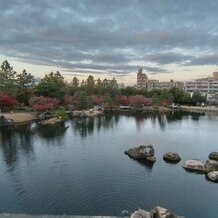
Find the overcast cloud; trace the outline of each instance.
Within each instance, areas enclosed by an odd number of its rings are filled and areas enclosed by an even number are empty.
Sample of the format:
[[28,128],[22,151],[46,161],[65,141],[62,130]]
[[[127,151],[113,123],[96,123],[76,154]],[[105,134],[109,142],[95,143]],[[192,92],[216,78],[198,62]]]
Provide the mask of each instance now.
[[138,65],[143,65],[145,70],[149,73],[166,73],[172,71],[169,65],[182,66],[191,66],[214,65],[217,69],[218,61],[218,5],[217,0],[209,0],[211,1],[199,0],[122,0],[42,0],[33,1],[25,0],[0,0],[0,25],[1,29],[0,40],[0,53],[8,57],[16,58],[21,61],[41,65],[56,66],[70,72],[78,72],[81,74],[86,74],[90,72],[105,73],[120,76],[124,76],[136,70]]

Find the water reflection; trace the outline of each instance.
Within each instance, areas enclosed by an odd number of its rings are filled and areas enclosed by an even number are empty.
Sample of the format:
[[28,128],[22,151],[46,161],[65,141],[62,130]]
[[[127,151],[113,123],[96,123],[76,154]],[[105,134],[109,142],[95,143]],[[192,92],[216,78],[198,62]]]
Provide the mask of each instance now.
[[102,128],[104,129],[108,129],[113,128],[118,124],[120,116],[117,114],[106,114],[105,116],[93,118],[81,118],[72,120],[72,127],[73,131],[80,134],[82,138],[83,137],[87,137],[88,135],[92,135],[95,129],[99,132]]
[[0,132],[1,140],[0,144],[3,157],[7,165],[12,166],[19,158],[19,154],[21,151],[20,155],[25,154],[25,156],[31,155],[34,152],[33,147],[33,135],[30,131],[30,125],[25,125],[25,126],[5,127],[0,128]]
[[53,139],[58,139],[62,138],[68,128],[68,126],[67,128],[63,122],[62,124],[48,125],[38,125],[36,130],[39,136],[42,137],[48,141],[55,140]]

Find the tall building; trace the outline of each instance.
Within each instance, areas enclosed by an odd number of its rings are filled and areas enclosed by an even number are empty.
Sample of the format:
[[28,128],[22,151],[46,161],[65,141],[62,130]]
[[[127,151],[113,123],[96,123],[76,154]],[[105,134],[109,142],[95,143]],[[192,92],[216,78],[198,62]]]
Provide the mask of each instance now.
[[142,67],[138,69],[137,78],[137,87],[140,88],[147,88],[148,77],[147,76],[144,72],[143,74],[143,70]]

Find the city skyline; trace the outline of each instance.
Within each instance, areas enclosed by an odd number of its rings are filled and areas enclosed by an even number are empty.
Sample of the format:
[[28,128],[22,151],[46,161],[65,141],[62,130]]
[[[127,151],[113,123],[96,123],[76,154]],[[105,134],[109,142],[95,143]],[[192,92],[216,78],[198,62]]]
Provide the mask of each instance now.
[[214,71],[218,71],[218,38],[217,17],[218,7],[217,2],[212,0],[205,5],[205,1],[186,1],[179,2],[171,0],[163,1],[158,0],[150,1],[107,1],[53,1],[49,0],[36,2],[16,0],[12,1],[0,2],[0,24],[3,30],[0,36],[0,60],[1,64],[6,58],[13,67],[15,71],[20,72],[25,69],[37,77],[42,77],[49,72],[59,70],[68,81],[76,76],[80,79],[85,79],[90,74],[100,78],[114,78],[127,85],[135,85],[137,66],[144,66],[144,72],[152,79],[157,79],[161,81],[167,81],[171,80],[184,81],[210,76]]

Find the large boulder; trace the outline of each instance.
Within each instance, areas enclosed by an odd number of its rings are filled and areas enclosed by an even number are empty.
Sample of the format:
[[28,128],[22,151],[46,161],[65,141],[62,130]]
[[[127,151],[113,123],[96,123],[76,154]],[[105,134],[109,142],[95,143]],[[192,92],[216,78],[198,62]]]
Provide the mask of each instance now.
[[168,152],[164,154],[163,158],[165,161],[174,162],[178,162],[182,159],[181,158],[178,153],[170,152]]
[[149,212],[145,210],[140,209],[136,211],[132,214],[130,218],[178,218],[181,216],[178,216],[166,209],[158,206],[154,208]]
[[142,145],[138,146],[140,147],[135,147],[128,150],[124,152],[126,154],[135,159],[145,159],[149,157],[153,157],[154,155],[154,149],[152,145],[146,145],[148,146]]
[[218,171],[212,171],[214,172],[209,172],[207,175],[207,177],[211,180],[215,182],[218,182]]
[[149,214],[151,213],[145,210],[140,209],[136,211],[131,215],[131,217],[129,218],[152,218],[151,214]]
[[203,162],[199,160],[188,160],[184,163],[183,168],[185,168],[187,170],[199,172],[203,172],[201,173],[205,172],[205,167]]
[[218,162],[218,152],[211,152],[209,155],[209,159],[213,160],[217,160]]
[[176,215],[164,208],[158,206],[156,207],[153,209],[152,209],[150,213],[153,218],[178,218],[178,216]]
[[205,168],[207,173],[214,171],[218,171],[218,161],[214,160],[207,160],[206,165],[205,163]]

